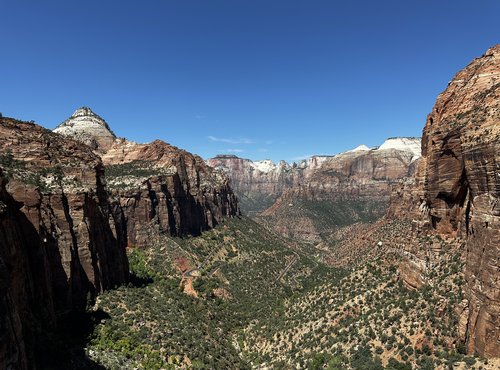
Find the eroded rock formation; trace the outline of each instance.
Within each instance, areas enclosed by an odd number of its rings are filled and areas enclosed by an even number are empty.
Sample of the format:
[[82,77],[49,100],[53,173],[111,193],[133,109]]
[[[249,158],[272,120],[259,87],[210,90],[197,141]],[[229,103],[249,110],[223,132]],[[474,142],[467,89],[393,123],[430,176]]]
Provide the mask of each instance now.
[[[440,94],[432,111],[427,118],[422,140],[422,159],[413,182],[398,186],[390,208],[389,217],[412,217],[420,229],[428,229],[442,236],[465,241],[465,255],[466,301],[461,309],[461,325],[468,352],[493,357],[500,357],[500,151],[500,44],[488,50],[482,57],[476,59],[453,78],[444,92]],[[425,254],[425,251],[415,251],[415,254]]]
[[371,149],[365,146],[333,156],[316,156],[298,164],[290,165],[283,161],[276,165],[269,161],[254,162],[233,156],[220,156],[206,161],[211,165],[228,173],[235,191],[242,203],[253,208],[252,216],[284,236],[316,243],[328,240],[331,233],[339,227],[361,221],[372,221],[384,215],[389,199],[391,188],[398,180],[412,175],[418,162],[420,150],[420,138],[391,138],[378,148]]
[[159,140],[146,144],[140,144],[121,138],[116,138],[106,122],[88,108],[80,108],[70,118],[57,127],[54,131],[91,145],[92,149],[102,157],[106,170],[107,185],[111,195],[114,216],[120,219],[127,231],[128,246],[144,247],[151,243],[159,232],[165,232],[178,236],[190,234],[195,235],[218,224],[224,216],[231,216],[239,214],[238,202],[230,187],[226,176],[206,165],[200,157],[185,151]]
[[224,174],[211,168],[199,157],[158,140],[148,144],[131,143],[125,140],[117,140],[103,158],[108,174],[108,183],[112,193],[113,202],[123,214],[127,226],[129,246],[147,246],[151,235],[149,225],[160,232],[166,232],[172,235],[196,235],[215,226],[226,216],[239,215],[238,203]]
[[227,173],[230,178],[232,187],[241,201],[243,210],[253,214],[261,212],[272,206],[282,195],[289,197],[290,192],[316,194],[325,193],[337,195],[341,194],[382,195],[387,199],[390,193],[391,184],[412,172],[420,154],[420,138],[389,138],[380,147],[371,149],[363,145],[349,151],[333,156],[313,156],[306,160],[291,165],[283,161],[276,165],[268,160],[255,162],[248,159],[239,158],[233,155],[223,155],[207,160],[208,164]]
[[105,152],[113,144],[117,137],[110,128],[106,121],[87,107],[83,107],[78,109],[66,120],[53,131],[63,135],[70,136],[79,141],[84,143],[93,149],[99,152]]
[[82,310],[100,292],[126,282],[128,278],[128,264],[125,252],[126,234],[122,223],[113,216],[104,185],[104,168],[100,159],[87,146],[53,133],[37,125],[1,117],[0,134],[0,164],[2,171],[0,178],[0,280],[2,315],[2,346],[0,350],[0,363],[10,365],[14,368],[34,368],[36,363],[33,358],[40,349],[41,335],[53,329],[59,319],[72,312]]
[[301,185],[315,169],[319,168],[324,161],[327,160],[328,156],[314,156],[299,163],[295,163],[291,165],[284,161],[274,164],[271,160],[255,161],[245,159],[232,155],[219,155],[206,161],[210,166],[223,171],[228,175],[231,181],[231,185],[236,193],[240,202],[243,212],[251,215],[263,211],[272,205],[284,191],[295,186]]

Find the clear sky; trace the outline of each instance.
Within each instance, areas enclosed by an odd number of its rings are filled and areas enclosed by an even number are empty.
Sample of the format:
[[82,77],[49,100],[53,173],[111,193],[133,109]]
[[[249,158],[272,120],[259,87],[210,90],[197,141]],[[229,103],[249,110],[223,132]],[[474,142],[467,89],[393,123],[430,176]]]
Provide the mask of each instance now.
[[120,0],[52,1],[0,0],[0,112],[7,116],[34,121],[52,129],[80,106],[89,106],[106,120],[118,135],[141,142],[158,138],[206,157],[230,152],[253,159],[291,160],[313,154],[334,154],[361,144],[375,146],[392,136],[420,136],[425,119],[436,98],[456,72],[500,40],[500,0],[341,1],[327,0]]

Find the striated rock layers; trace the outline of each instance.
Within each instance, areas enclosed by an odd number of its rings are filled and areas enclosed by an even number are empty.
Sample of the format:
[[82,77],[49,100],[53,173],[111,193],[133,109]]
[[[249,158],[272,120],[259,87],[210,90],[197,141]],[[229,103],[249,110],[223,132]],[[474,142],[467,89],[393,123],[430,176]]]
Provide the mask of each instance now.
[[[412,149],[390,146],[388,142],[396,140],[401,143],[401,139],[388,139],[385,144],[388,148],[374,150],[358,149],[340,154],[327,160],[318,168],[310,173],[304,185],[295,186],[283,193],[278,199],[273,206],[261,213],[259,219],[275,229],[280,234],[288,237],[301,239],[316,243],[329,241],[333,232],[340,227],[345,226],[358,222],[371,222],[383,216],[388,205],[391,186],[401,179],[411,175],[418,160],[418,156]],[[416,139],[411,139],[412,145]]]
[[149,240],[150,230],[144,226],[148,224],[161,232],[166,232],[172,235],[196,235],[215,226],[226,216],[239,215],[238,202],[230,187],[227,177],[222,173],[211,168],[199,157],[158,140],[148,144],[138,144],[119,139],[103,157],[107,170],[114,205],[119,206],[123,213],[127,227],[129,245],[146,246]]
[[[239,215],[239,210],[237,200],[230,187],[226,176],[210,167],[199,157],[159,140],[146,144],[139,144],[123,139],[117,139],[106,124],[100,124],[100,129],[95,130],[94,117],[98,117],[88,108],[81,108],[54,130],[87,143],[89,138],[96,144],[93,149],[101,156],[106,169],[107,186],[111,194],[114,213],[122,217],[127,233],[128,246],[146,247],[162,231],[176,236],[189,234],[196,235],[218,224],[224,216]],[[109,131],[105,135],[101,129]],[[103,143],[102,137],[107,138]]]
[[384,215],[388,203],[391,186],[401,179],[412,175],[420,155],[420,138],[391,138],[378,148],[371,149],[365,146],[333,156],[316,156],[298,164],[290,165],[283,161],[276,165],[269,161],[254,162],[232,156],[219,156],[206,162],[228,173],[236,192],[244,205],[251,206],[256,219],[272,228],[281,235],[317,243],[328,240],[331,233],[339,227],[362,221],[372,221]]
[[420,138],[390,138],[380,147],[371,149],[362,145],[353,150],[333,156],[313,156],[306,160],[291,165],[283,161],[276,165],[268,160],[255,162],[248,159],[239,158],[233,155],[221,155],[206,161],[210,166],[220,169],[227,173],[231,180],[232,185],[241,202],[242,209],[252,214],[261,212],[272,206],[277,201],[283,203],[280,197],[291,198],[300,194],[308,194],[311,198],[336,196],[381,195],[387,200],[390,193],[390,187],[393,182],[402,178],[411,172],[420,154]]
[[84,143],[89,146],[94,150],[101,152],[106,151],[113,144],[117,137],[111,130],[109,126],[105,120],[96,114],[88,107],[83,107],[76,110],[71,117],[70,117],[53,130],[55,132],[67,136],[71,136],[75,139]]
[[129,272],[125,250],[126,236],[123,220],[112,211],[104,185],[104,168],[100,159],[87,146],[53,133],[37,125],[1,117],[0,134],[0,234],[0,329],[0,363],[8,368],[34,368],[36,354],[43,350],[44,342],[43,336],[55,328],[59,319],[75,311],[83,310],[96,294],[106,289],[114,287],[127,281]]
[[443,236],[465,241],[465,256],[466,301],[461,309],[461,328],[468,352],[493,357],[500,357],[500,45],[497,45],[475,60],[455,76],[446,89],[438,98],[432,112],[428,115],[422,138],[422,158],[413,183],[401,185],[396,191],[390,208],[389,217],[413,217],[416,223]]
[[308,176],[307,183],[301,187],[312,193],[317,192],[329,197],[379,197],[388,200],[392,185],[401,179],[412,175],[418,161],[420,148],[419,138],[390,138],[381,147],[371,150],[357,149],[339,154],[327,160],[317,169]]
[[274,164],[271,160],[255,161],[245,159],[232,155],[219,155],[214,158],[208,159],[207,162],[210,166],[221,170],[227,174],[231,180],[231,184],[238,197],[243,212],[250,214],[261,212],[272,205],[284,191],[298,185],[303,184],[306,178],[326,160],[329,156],[314,156],[297,164],[291,165],[284,161]]

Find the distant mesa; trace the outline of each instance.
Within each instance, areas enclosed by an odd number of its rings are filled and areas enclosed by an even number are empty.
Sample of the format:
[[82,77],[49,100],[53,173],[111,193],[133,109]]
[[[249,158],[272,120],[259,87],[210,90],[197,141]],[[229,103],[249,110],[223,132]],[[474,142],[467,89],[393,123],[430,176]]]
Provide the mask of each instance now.
[[239,157],[233,154],[219,154],[218,156],[217,154],[215,158],[228,159],[235,159],[239,158]]
[[393,137],[386,140],[377,150],[385,150],[392,149],[399,150],[410,151],[416,156],[420,157],[421,153],[421,137]]

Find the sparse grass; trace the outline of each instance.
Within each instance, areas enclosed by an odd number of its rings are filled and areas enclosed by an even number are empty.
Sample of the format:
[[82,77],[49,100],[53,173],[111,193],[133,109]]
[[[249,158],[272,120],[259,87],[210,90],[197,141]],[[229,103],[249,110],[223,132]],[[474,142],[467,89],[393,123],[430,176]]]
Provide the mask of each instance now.
[[[197,237],[179,238],[162,237],[159,243],[141,251],[133,250],[130,255],[132,274],[143,280],[138,284],[107,292],[100,296],[95,308],[103,311],[110,316],[96,327],[88,347],[92,359],[112,369],[196,368],[239,369],[249,368],[298,369],[421,369],[445,368],[460,360],[470,367],[476,359],[463,355],[456,331],[458,321],[454,308],[462,301],[463,263],[460,251],[438,238],[422,236],[418,243],[439,243],[447,253],[435,252],[434,267],[425,272],[427,284],[420,290],[409,289],[403,284],[398,267],[405,256],[395,248],[382,250],[349,272],[339,268],[332,268],[318,261],[315,251],[304,245],[285,240],[249,219],[229,219],[218,227]],[[375,238],[399,240],[397,235],[404,235],[408,224],[398,222],[376,228]],[[195,298],[183,292],[187,279],[180,270],[197,271],[192,284],[199,297]]]

